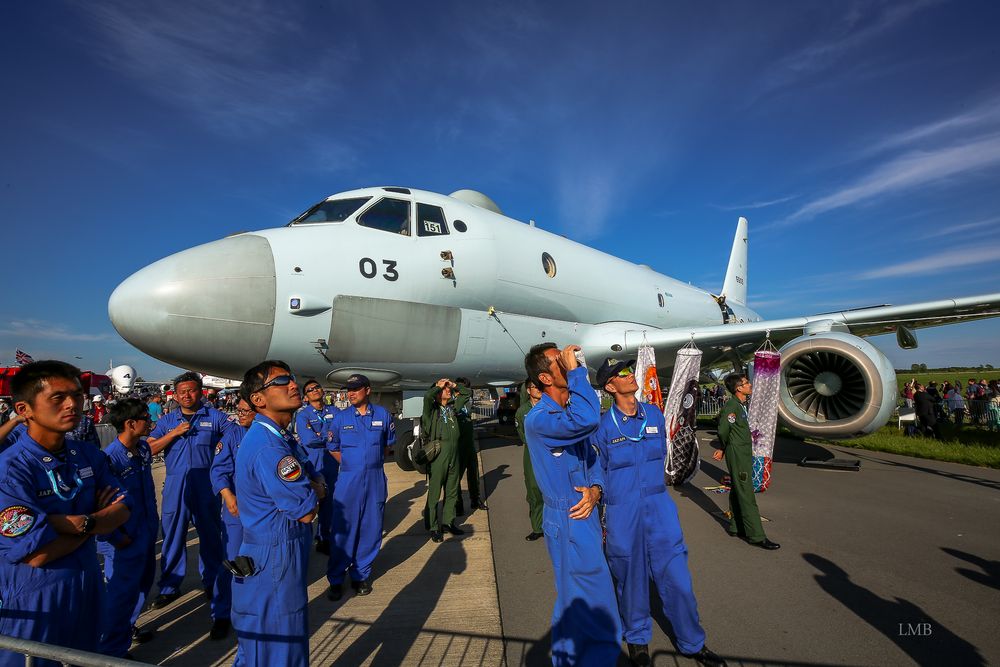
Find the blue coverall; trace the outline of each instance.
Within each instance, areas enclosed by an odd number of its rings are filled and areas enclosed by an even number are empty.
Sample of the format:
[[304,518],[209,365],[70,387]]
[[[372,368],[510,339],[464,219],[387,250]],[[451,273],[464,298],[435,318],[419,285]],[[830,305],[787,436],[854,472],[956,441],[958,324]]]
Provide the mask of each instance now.
[[4,452],[8,448],[12,446],[21,436],[27,433],[27,427],[22,423],[15,426],[12,430],[0,444],[0,453]]
[[237,451],[235,479],[240,519],[244,529],[240,555],[249,557],[254,562],[255,572],[252,576],[233,578],[233,625],[237,633],[238,647],[234,665],[275,666],[290,667],[309,664],[307,573],[312,534],[312,526],[298,520],[317,509],[318,497],[308,482],[310,466],[294,436],[263,415],[258,414]]
[[620,653],[621,627],[612,579],[602,550],[602,533],[598,512],[594,510],[586,520],[569,519],[569,510],[581,500],[582,493],[574,487],[604,486],[603,477],[588,439],[599,426],[600,406],[594,390],[588,383],[586,368],[577,368],[567,373],[570,400],[564,409],[546,394],[526,415],[524,429],[536,480],[543,496],[543,531],[554,569],[556,598],[552,619],[552,656],[554,665],[614,665]]
[[[159,529],[155,490],[151,469],[152,457],[148,444],[141,439],[131,453],[120,440],[116,438],[104,451],[111,472],[118,478],[132,500],[132,511],[128,521],[112,533],[98,537],[97,548],[104,558],[104,573],[107,591],[102,609],[100,653],[123,658],[131,647],[132,632],[155,578],[155,545]],[[132,542],[121,549],[113,546],[127,536]]]
[[392,416],[383,406],[368,403],[366,415],[361,415],[356,407],[350,406],[336,414],[331,425],[330,451],[341,452],[341,461],[338,482],[333,493],[333,510],[337,519],[334,525],[333,543],[328,565],[327,578],[332,586],[340,586],[349,567],[352,581],[361,581],[370,578],[373,563],[381,547],[384,508],[387,497],[387,480],[383,469],[385,448],[395,445],[395,428]]
[[305,404],[296,415],[296,433],[315,470],[321,472],[327,485],[328,494],[320,503],[317,526],[317,539],[325,543],[331,541],[333,514],[333,492],[338,476],[339,463],[327,452],[330,435],[330,426],[338,409],[333,406],[324,406],[319,412],[309,404]]
[[[48,522],[48,515],[84,515],[96,512],[96,492],[104,487],[121,488],[122,484],[110,471],[106,457],[93,444],[70,440],[65,441],[65,462],[47,451],[25,432],[13,445],[0,455],[0,575],[0,634],[90,651],[97,651],[99,636],[98,622],[104,587],[93,539],[89,539],[71,553],[39,567],[33,567],[21,561],[59,536]],[[24,656],[0,650],[0,667],[23,666]],[[59,663],[36,658],[34,665],[58,667]],[[125,503],[131,509],[132,501],[126,494]]]
[[186,571],[186,547],[189,524],[193,520],[199,539],[199,569],[204,589],[212,592],[211,617],[217,620],[230,618],[230,596],[228,587],[218,581],[223,553],[220,499],[213,492],[208,472],[215,449],[228,429],[237,427],[225,414],[203,403],[194,415],[184,415],[179,408],[161,417],[149,437],[157,440],[185,420],[190,420],[191,427],[185,434],[175,439],[165,450],[166,475],[163,489],[161,515],[163,535],[159,589],[160,594],[178,593]]
[[664,467],[667,451],[664,414],[652,404],[638,403],[636,416],[627,416],[614,405],[603,415],[600,427],[591,440],[598,450],[605,481],[606,553],[618,596],[625,641],[635,644],[648,644],[653,636],[649,604],[649,579],[653,580],[677,639],[677,647],[685,654],[697,653],[705,644],[705,634],[700,623],[687,560],[687,552],[675,503],[668,493],[664,479]]
[[[227,430],[215,448],[215,453],[209,472],[213,493],[218,497],[224,488],[229,488],[235,495],[235,459],[240,443],[248,430],[233,421],[233,427]],[[237,556],[242,542],[242,525],[238,516],[232,516],[225,503],[221,502],[222,540],[225,558],[231,560]],[[225,598],[231,599],[232,574],[222,566],[218,573],[217,585]]]

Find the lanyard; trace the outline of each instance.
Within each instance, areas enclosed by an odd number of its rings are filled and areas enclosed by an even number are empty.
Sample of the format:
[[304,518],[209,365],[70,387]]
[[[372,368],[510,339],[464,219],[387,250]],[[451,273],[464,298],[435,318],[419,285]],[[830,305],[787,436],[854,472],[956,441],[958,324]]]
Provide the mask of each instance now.
[[613,422],[618,430],[619,434],[626,438],[628,440],[634,442],[638,442],[642,440],[644,436],[645,430],[647,423],[648,417],[643,411],[643,421],[639,431],[640,435],[636,437],[629,436],[623,433],[616,417],[616,409],[613,405],[611,409]]
[[[74,499],[83,485],[83,481],[78,470],[74,465],[73,479],[74,487],[72,488],[63,481],[62,476],[51,470],[46,471],[53,490],[56,496],[65,501],[70,501]],[[63,489],[69,494],[68,496],[63,494]]]
[[294,453],[301,457],[302,453],[299,448],[299,445],[297,441],[290,441],[287,437],[282,435],[279,431],[269,424],[261,421],[254,421],[253,424],[259,424],[284,441]]

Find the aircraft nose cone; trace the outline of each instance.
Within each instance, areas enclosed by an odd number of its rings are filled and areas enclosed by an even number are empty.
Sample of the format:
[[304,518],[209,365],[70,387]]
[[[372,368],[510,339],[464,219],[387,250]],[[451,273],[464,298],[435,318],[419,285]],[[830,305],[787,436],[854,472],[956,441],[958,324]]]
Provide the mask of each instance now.
[[121,336],[138,349],[167,363],[216,375],[239,379],[246,370],[265,358],[270,345],[275,313],[275,269],[273,255],[267,239],[257,235],[243,234],[202,245],[167,257],[135,273],[119,285],[110,297],[108,308],[111,321]]

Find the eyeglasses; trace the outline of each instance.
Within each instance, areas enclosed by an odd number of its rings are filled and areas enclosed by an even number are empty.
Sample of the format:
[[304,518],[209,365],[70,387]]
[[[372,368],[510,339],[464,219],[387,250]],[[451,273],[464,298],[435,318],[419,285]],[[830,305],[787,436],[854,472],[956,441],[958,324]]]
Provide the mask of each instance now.
[[255,410],[249,409],[236,408],[236,414],[239,415],[244,415],[253,414]]
[[310,393],[316,391],[322,391],[322,387],[318,385],[314,385],[316,386],[311,386],[310,388],[306,389],[306,393]]
[[629,376],[634,375],[634,369],[630,367],[626,367],[619,371],[617,374],[618,377],[625,378]]
[[294,375],[290,374],[285,374],[273,378],[269,381],[265,382],[258,392],[262,392],[272,386],[277,386],[281,387],[286,386],[296,381]]

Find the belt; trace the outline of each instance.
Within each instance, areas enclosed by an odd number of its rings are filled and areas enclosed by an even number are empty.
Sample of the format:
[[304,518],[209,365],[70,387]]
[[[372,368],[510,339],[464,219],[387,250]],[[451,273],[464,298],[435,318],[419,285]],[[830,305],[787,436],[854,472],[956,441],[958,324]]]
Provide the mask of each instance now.
[[610,496],[605,496],[604,501],[606,505],[620,504],[630,500],[634,500],[637,496],[641,498],[666,492],[666,485],[664,484],[640,487],[637,494],[635,491],[618,495]]
[[369,469],[382,469],[384,464],[381,462],[356,466],[358,465],[352,465],[346,462],[342,461],[339,468],[340,471],[353,471]]

